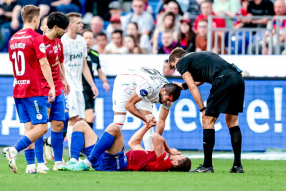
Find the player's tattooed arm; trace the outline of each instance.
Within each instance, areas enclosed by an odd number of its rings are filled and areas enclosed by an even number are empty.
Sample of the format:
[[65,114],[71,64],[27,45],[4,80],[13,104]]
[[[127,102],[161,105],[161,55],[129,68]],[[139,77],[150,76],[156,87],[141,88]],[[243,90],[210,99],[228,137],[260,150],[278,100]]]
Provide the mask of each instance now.
[[[179,86],[182,90],[186,90],[189,89],[189,88],[187,84],[188,83],[184,83],[174,82],[173,80],[173,84],[175,84]],[[195,85],[198,86],[199,86],[205,83],[206,82],[195,82]]]
[[143,137],[145,134],[150,128],[148,128],[146,124],[138,130],[131,138],[128,143],[129,147],[130,145],[131,150],[145,150],[141,145],[141,144]]

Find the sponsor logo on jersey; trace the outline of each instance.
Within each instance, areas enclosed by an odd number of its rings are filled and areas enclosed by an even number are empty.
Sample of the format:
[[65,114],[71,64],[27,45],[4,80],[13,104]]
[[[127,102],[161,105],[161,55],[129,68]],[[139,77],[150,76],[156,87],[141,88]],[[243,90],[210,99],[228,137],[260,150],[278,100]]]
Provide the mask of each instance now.
[[57,53],[58,51],[58,47],[56,46],[53,47],[54,53]]
[[10,45],[10,47],[11,50],[18,48],[25,49],[25,44],[23,43],[17,43]]
[[145,89],[141,89],[140,91],[140,95],[143,97],[147,96],[148,94],[148,93]]
[[82,58],[82,52],[78,53],[80,54],[72,55],[74,54],[70,55],[70,61],[74,60],[72,59]]
[[16,37],[11,38],[11,40],[18,39],[25,39],[33,37],[32,36],[31,34],[30,36],[26,36]]
[[14,83],[14,85],[21,85],[30,84],[30,80],[16,80],[15,78]]
[[42,43],[39,45],[39,49],[42,53],[46,53],[46,47],[44,43]]

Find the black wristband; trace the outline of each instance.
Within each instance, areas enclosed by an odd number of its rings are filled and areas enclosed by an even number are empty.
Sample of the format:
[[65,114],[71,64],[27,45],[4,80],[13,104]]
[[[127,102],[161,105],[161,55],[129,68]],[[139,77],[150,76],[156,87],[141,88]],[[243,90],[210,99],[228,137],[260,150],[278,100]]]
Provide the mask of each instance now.
[[183,84],[182,85],[183,89],[185,90],[189,89],[188,85],[185,83]]
[[202,111],[206,110],[206,107],[205,107],[201,109],[200,108],[200,112],[204,112]]

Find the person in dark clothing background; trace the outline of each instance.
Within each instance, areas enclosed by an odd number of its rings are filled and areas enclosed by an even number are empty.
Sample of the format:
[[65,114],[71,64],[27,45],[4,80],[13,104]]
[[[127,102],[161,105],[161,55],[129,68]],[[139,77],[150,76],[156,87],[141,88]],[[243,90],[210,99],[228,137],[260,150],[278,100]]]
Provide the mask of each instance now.
[[[212,154],[215,141],[215,134],[214,125],[221,112],[225,114],[225,118],[231,137],[231,141],[234,153],[234,161],[233,166],[229,172],[232,173],[244,173],[241,163],[241,147],[242,137],[238,122],[238,114],[243,111],[243,107],[245,87],[244,81],[241,74],[241,70],[234,65],[227,62],[218,55],[214,53],[205,51],[192,53],[188,53],[181,48],[176,48],[170,53],[169,61],[173,67],[176,67],[186,83],[185,84],[175,83],[183,89],[189,89],[200,110],[202,113],[203,135],[204,160],[204,164],[194,170],[189,172],[209,172],[213,173]],[[210,94],[207,100],[207,106],[204,105],[198,86],[206,82],[212,84],[212,89],[210,90]]]
[[[102,71],[99,58],[98,53],[90,48],[93,40],[95,39],[91,30],[84,30],[82,36],[83,34],[84,39],[86,40],[88,53],[87,62],[89,68],[92,73],[93,79],[94,77],[94,71],[97,70],[99,78],[100,78],[103,83],[103,88],[107,91],[109,91],[110,87],[106,77],[104,73]],[[95,118],[94,115],[94,109],[95,103],[93,97],[94,97],[90,87],[83,75],[82,82],[83,80],[83,93],[85,101],[85,120],[93,129],[93,123]]]

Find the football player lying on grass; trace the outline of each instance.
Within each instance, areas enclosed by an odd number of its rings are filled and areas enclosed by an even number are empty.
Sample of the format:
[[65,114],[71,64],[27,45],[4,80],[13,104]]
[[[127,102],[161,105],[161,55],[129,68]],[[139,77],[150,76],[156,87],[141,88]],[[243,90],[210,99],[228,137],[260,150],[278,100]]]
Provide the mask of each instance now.
[[[100,139],[85,121],[81,121],[76,123],[73,129],[71,145],[71,159],[64,166],[60,166],[58,170],[83,171],[89,170],[91,166],[96,170],[103,171],[140,171],[138,170],[147,171],[179,171],[188,172],[191,167],[191,160],[183,155],[175,149],[170,149],[167,144],[165,139],[160,134],[156,133],[153,135],[152,139],[154,147],[154,151],[145,151],[140,145],[144,134],[150,129],[145,125],[139,129],[132,137],[128,143],[132,150],[125,153],[124,148],[124,140],[120,128],[114,123],[109,125]],[[80,152],[83,148],[88,157],[82,162],[78,162]]]

